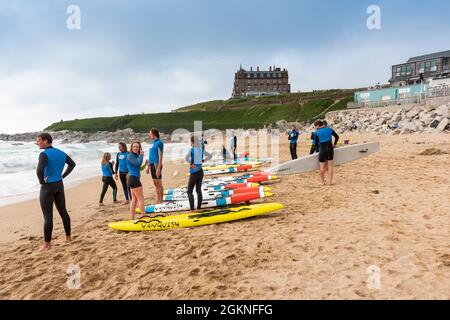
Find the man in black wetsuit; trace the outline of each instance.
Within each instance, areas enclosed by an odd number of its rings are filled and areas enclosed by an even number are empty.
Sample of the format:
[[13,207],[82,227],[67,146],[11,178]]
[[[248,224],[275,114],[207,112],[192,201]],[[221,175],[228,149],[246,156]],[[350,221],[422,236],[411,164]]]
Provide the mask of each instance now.
[[[47,133],[43,133],[37,136],[36,143],[40,149],[45,150],[39,154],[39,162],[37,168],[37,176],[41,185],[40,196],[40,203],[44,218],[44,243],[40,250],[42,251],[51,249],[51,241],[53,226],[53,204],[55,204],[63,222],[67,242],[71,242],[71,224],[70,217],[66,208],[63,179],[70,174],[75,166],[75,162],[66,154],[62,151],[52,147],[52,136]],[[63,172],[66,163],[68,166],[65,172]]]

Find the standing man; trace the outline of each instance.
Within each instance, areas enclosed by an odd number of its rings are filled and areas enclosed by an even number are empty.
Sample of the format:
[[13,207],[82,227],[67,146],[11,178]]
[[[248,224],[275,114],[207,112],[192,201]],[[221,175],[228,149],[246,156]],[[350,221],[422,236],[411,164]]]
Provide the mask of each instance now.
[[157,200],[156,203],[159,204],[163,202],[163,198],[164,192],[162,182],[162,168],[164,145],[160,138],[160,134],[158,129],[152,128],[148,134],[150,138],[153,142],[149,150],[149,163],[146,170],[147,175],[150,171],[152,176],[152,177],[156,191]]
[[288,139],[290,142],[290,151],[292,160],[294,160],[298,158],[297,155],[297,143],[299,135],[299,133],[294,124],[291,126],[291,130],[288,134]]
[[[51,249],[51,244],[53,225],[53,204],[55,204],[63,223],[67,242],[71,242],[71,224],[70,217],[67,211],[66,206],[63,179],[71,173],[76,164],[66,153],[56,148],[52,147],[52,136],[46,132],[38,135],[36,143],[43,152],[40,153],[39,160],[36,172],[41,187],[40,192],[40,203],[44,218],[44,243],[39,251],[45,251]],[[68,166],[65,172],[63,172],[66,163]]]
[[[319,155],[320,175],[321,181],[325,186],[325,172],[328,171],[330,180],[328,184],[332,185],[333,175],[333,167],[334,149],[339,139],[339,137],[336,132],[330,128],[324,125],[323,121],[318,120],[315,122],[315,126],[318,127],[316,134],[316,138],[315,143],[319,145]],[[332,140],[333,135],[335,139],[333,145]]]
[[237,163],[237,137],[233,131],[233,134],[230,141],[230,147],[233,154],[234,163]]

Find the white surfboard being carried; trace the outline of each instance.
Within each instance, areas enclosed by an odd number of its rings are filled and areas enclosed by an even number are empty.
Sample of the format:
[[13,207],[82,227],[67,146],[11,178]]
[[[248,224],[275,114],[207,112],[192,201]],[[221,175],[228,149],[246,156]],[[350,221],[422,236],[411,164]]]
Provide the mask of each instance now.
[[[379,142],[369,142],[371,143],[366,143],[346,146],[335,149],[333,163],[334,166],[340,165],[364,158],[379,151],[380,147]],[[298,159],[289,161],[285,163],[269,168],[263,171],[271,174],[282,175],[289,175],[296,174],[318,170],[319,166],[318,153],[306,156]]]

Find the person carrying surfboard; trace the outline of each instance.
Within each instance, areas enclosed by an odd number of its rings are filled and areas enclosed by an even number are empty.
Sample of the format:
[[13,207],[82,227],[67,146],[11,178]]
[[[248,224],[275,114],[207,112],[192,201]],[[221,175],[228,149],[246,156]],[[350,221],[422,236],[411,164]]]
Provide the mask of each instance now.
[[147,174],[151,173],[156,192],[157,199],[156,203],[159,204],[163,202],[164,191],[162,181],[162,167],[163,157],[164,145],[160,138],[160,133],[158,129],[153,128],[149,131],[148,135],[153,142],[149,150],[149,154],[148,165],[146,171]]
[[104,153],[101,161],[102,179],[103,185],[100,197],[99,206],[104,206],[103,201],[107,191],[108,187],[111,186],[113,193],[113,202],[118,204],[117,197],[117,191],[118,191],[116,183],[113,178],[114,173],[115,175],[114,166],[114,162],[115,161],[111,162],[111,154],[108,152]]
[[[143,192],[143,188],[140,179],[140,172],[142,167],[143,161],[144,152],[142,149],[141,143],[138,140],[132,143],[130,148],[131,150],[127,157],[127,166],[129,171],[128,180],[128,184],[131,190],[132,197],[130,203],[130,211],[131,219],[133,220],[135,216],[135,211],[137,206],[139,207],[141,214],[145,213],[144,197]],[[146,159],[144,166],[146,166],[148,162]]]
[[[42,133],[37,136],[36,143],[42,151],[39,156],[39,160],[36,172],[39,182],[41,186],[39,199],[44,218],[44,245],[38,250],[43,251],[51,249],[51,244],[53,225],[53,205],[55,205],[61,217],[66,235],[66,241],[69,242],[72,240],[71,235],[71,220],[66,208],[65,194],[64,189],[63,179],[71,173],[76,165],[74,161],[64,152],[52,146],[53,137],[47,133]],[[68,166],[64,173],[63,172],[66,163]]]
[[299,133],[294,124],[291,126],[291,130],[292,131],[288,132],[288,139],[290,142],[290,151],[292,160],[294,160],[298,158],[297,155],[297,142],[299,137]]
[[195,136],[191,136],[191,147],[189,151],[185,157],[186,162],[188,162],[190,166],[189,170],[190,174],[188,182],[187,191],[188,198],[191,210],[194,211],[195,209],[193,191],[195,186],[197,197],[197,209],[201,209],[201,205],[203,200],[202,191],[202,183],[204,175],[202,163],[211,159],[212,155],[205,150],[202,146],[202,142],[198,140]]
[[[318,120],[314,123],[318,128],[316,134],[315,143],[319,145],[319,159],[320,175],[321,181],[325,186],[325,172],[328,171],[329,179],[329,184],[332,185],[333,173],[333,167],[334,149],[339,139],[339,135],[333,130],[327,126],[325,126],[322,120]],[[332,141],[333,136],[335,139],[333,145]]]

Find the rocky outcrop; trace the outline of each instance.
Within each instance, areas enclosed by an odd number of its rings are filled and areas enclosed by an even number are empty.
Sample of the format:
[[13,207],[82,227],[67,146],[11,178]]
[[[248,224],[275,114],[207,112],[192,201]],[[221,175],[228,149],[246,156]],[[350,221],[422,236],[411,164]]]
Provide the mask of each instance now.
[[[148,137],[146,133],[137,133],[129,128],[122,130],[118,130],[114,132],[103,131],[92,133],[88,133],[77,131],[73,131],[65,130],[63,131],[49,132],[55,140],[61,141],[61,143],[85,143],[97,141],[105,141],[109,143],[116,143],[121,142],[130,143],[135,140],[140,141],[148,140]],[[28,133],[23,133],[10,135],[6,134],[0,134],[0,140],[7,141],[34,141],[40,132],[30,132]]]
[[395,109],[375,109],[353,110],[343,110],[327,114],[326,120],[338,133],[342,133],[351,131],[383,133],[398,134],[404,134],[420,132],[441,132],[450,130],[450,103],[436,107],[430,106],[425,106],[403,107],[399,106]]

